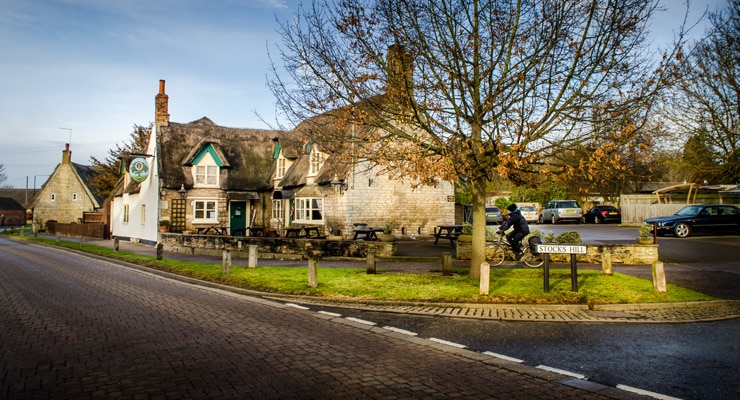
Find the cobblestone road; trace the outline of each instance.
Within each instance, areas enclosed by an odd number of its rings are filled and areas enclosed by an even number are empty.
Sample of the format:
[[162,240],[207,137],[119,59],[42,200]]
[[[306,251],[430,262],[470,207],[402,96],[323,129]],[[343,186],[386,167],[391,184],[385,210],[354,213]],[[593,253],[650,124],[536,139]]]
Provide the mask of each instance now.
[[365,326],[259,299],[176,282],[109,263],[48,248],[0,239],[0,327],[0,399],[58,399],[281,398],[433,398],[542,399],[577,398],[590,399],[638,397],[617,389],[530,368],[375,327]]

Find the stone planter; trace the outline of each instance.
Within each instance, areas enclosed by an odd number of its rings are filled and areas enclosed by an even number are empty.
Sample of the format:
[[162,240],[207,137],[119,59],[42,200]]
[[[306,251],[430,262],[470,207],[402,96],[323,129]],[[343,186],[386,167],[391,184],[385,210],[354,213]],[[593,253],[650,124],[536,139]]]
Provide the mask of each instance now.
[[653,244],[653,237],[647,236],[641,236],[637,237],[637,243],[639,244],[646,245]]
[[458,239],[459,242],[472,243],[472,235],[460,235],[459,234]]
[[396,237],[392,234],[381,233],[379,237],[380,241],[387,242],[392,242],[396,240]]

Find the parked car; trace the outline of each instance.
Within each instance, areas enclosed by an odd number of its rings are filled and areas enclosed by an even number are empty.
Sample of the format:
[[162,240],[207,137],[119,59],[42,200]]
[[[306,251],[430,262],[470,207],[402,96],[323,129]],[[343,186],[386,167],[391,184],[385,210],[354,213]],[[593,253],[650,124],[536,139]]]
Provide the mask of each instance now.
[[696,233],[733,233],[740,234],[740,209],[732,205],[714,204],[700,204],[698,205],[689,205],[681,209],[671,216],[665,216],[645,219],[645,223],[656,226],[657,235],[673,234],[675,237],[684,238]]
[[595,224],[612,222],[621,223],[621,211],[613,206],[605,206],[596,206],[592,207],[589,211],[583,214],[582,221],[584,223],[597,223]]
[[520,208],[521,213],[528,223],[537,223],[539,219],[539,212],[536,206],[532,205],[522,205],[518,208]]
[[485,206],[486,221],[486,225],[492,225],[501,224],[503,220],[502,214],[499,208],[495,206]]
[[582,210],[576,200],[554,200],[547,203],[547,205],[541,210],[539,218],[539,223],[543,223],[546,221],[555,224],[559,222],[568,221],[580,223],[582,218]]

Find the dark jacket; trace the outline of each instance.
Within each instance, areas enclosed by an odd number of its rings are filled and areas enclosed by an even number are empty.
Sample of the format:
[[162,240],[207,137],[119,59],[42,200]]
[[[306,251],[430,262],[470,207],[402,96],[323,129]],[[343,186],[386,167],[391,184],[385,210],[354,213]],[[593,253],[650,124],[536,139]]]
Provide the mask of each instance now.
[[525,218],[521,214],[520,210],[518,209],[509,214],[507,221],[503,223],[500,229],[502,232],[507,230],[509,227],[513,227],[515,232],[519,233],[523,233],[525,235],[529,234],[530,232],[528,225]]

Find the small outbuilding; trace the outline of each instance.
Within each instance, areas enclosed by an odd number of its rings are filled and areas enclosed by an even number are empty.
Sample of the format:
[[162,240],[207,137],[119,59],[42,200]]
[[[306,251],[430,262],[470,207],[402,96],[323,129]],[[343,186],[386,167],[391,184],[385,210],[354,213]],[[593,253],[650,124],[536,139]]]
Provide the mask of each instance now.
[[18,226],[25,225],[26,221],[26,209],[14,199],[7,197],[0,197],[0,226]]

